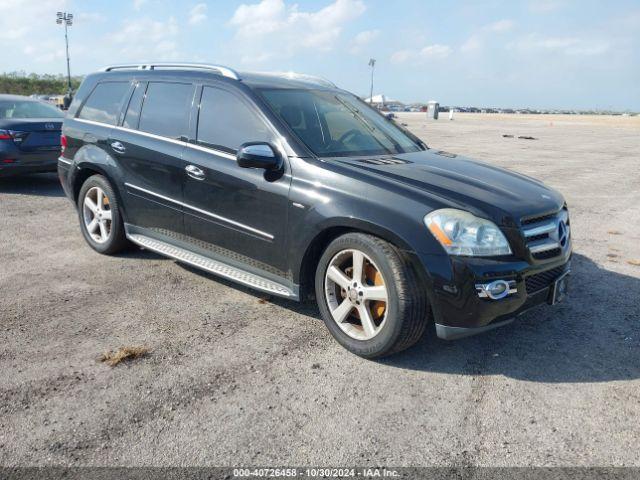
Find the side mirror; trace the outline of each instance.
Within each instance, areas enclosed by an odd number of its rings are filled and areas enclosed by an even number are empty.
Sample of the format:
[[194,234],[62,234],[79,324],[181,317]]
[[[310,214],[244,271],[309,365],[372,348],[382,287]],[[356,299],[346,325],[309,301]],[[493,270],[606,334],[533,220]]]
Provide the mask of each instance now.
[[250,142],[241,145],[236,155],[236,159],[239,166],[245,168],[258,168],[268,170],[278,170],[282,168],[283,161],[279,153],[269,143],[261,142]]

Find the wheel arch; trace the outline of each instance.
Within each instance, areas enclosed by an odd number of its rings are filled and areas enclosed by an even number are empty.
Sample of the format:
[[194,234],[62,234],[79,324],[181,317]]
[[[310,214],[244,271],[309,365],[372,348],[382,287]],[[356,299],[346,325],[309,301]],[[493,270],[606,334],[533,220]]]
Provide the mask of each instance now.
[[120,207],[120,213],[125,223],[127,218],[125,210],[123,207],[122,196],[117,184],[107,170],[102,165],[96,164],[85,164],[78,165],[71,183],[74,204],[78,207],[78,202],[81,189],[86,180],[95,175],[100,175],[106,178],[109,182],[114,191],[117,200]]
[[[408,259],[417,260],[417,256],[411,246],[397,234],[383,227],[369,222],[351,218],[336,219],[330,224],[324,226],[309,240],[298,265],[296,282],[300,284],[300,300],[311,299],[314,294],[314,280],[318,262],[326,247],[335,239],[347,233],[361,233],[376,236],[392,244]],[[419,261],[411,261],[411,263],[421,279],[427,275]]]

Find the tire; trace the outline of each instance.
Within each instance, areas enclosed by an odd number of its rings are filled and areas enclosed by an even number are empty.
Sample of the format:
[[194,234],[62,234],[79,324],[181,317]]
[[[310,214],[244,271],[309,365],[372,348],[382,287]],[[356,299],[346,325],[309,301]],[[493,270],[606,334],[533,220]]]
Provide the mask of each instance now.
[[[110,255],[120,252],[128,246],[122,217],[117,197],[113,188],[108,180],[103,175],[93,175],[86,180],[82,186],[78,197],[77,208],[81,231],[88,244],[96,251],[102,254]],[[98,202],[98,192],[102,192],[102,202]],[[97,221],[97,226],[92,223],[93,218]],[[104,235],[103,226],[108,234]]]
[[[420,284],[412,267],[393,245],[375,236],[359,233],[349,233],[337,238],[329,244],[319,260],[315,278],[316,299],[325,324],[336,340],[349,351],[364,358],[377,358],[399,352],[412,346],[422,337],[428,324],[430,311],[424,286]],[[360,282],[358,282],[356,266],[362,262]],[[343,321],[337,321],[348,311]],[[387,291],[382,293],[381,286]]]

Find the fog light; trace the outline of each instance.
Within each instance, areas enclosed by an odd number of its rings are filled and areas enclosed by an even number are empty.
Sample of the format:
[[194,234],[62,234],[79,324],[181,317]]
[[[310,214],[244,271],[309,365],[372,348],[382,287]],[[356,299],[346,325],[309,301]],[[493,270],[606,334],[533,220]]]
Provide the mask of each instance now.
[[485,284],[477,284],[475,285],[477,293],[480,298],[489,298],[493,300],[499,300],[511,294],[517,293],[516,281],[512,280],[508,281],[502,280],[498,280]]

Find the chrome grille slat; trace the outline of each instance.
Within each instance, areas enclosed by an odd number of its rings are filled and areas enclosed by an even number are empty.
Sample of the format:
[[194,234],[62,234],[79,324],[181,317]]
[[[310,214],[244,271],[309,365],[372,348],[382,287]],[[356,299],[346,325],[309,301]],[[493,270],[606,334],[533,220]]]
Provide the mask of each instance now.
[[[561,255],[564,247],[567,247],[570,241],[570,228],[568,220],[568,211],[564,208],[553,214],[544,214],[521,219],[521,222],[525,245],[534,259],[539,260],[547,260]],[[560,227],[563,221],[564,232]]]
[[550,250],[557,248],[560,248],[560,243],[548,240],[545,240],[538,243],[533,243],[528,245],[529,251],[533,254]]
[[532,227],[524,230],[525,237],[529,237],[539,235],[553,231],[557,226],[556,221],[551,221],[539,226]]

